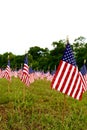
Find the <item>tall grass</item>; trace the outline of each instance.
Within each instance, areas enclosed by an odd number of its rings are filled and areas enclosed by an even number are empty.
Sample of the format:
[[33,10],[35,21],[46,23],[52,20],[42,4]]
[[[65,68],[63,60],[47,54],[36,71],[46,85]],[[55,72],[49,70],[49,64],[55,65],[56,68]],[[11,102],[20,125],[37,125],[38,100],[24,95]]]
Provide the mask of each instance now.
[[[18,78],[13,78],[11,83],[9,84],[7,80],[3,79],[0,79],[0,130],[87,130],[87,93],[85,92],[81,101],[78,101],[70,97],[66,96],[65,95],[65,99],[64,100],[64,95],[61,93],[51,89],[50,86],[50,82],[45,80],[36,80],[32,85],[31,83],[30,87],[26,87]],[[8,88],[9,86],[9,90],[8,92]]]

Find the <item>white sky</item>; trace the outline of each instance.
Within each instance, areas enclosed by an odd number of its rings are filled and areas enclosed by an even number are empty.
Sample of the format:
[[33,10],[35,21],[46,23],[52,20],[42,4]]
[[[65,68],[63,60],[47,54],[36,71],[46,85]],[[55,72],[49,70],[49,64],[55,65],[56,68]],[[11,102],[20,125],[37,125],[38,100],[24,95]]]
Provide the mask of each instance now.
[[52,45],[51,45],[53,41],[58,41],[61,39],[66,39],[66,36],[69,35],[70,42],[71,42],[76,38],[80,36],[85,36],[83,37],[87,38],[87,12],[87,0],[0,0],[0,54],[2,54],[6,52],[11,52],[14,54],[21,55],[25,53],[25,50],[29,50],[30,47],[37,46],[44,48],[46,47],[50,49],[52,49]]

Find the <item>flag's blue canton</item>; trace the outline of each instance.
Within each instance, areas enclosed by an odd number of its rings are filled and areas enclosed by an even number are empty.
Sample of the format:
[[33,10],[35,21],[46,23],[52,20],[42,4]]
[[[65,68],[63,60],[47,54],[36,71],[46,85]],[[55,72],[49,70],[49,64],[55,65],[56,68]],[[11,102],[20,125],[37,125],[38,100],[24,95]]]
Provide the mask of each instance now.
[[8,65],[10,68],[10,60],[8,60]]
[[33,73],[34,72],[31,66],[29,69],[29,73]]
[[55,74],[56,71],[54,69],[51,73],[52,75]]
[[83,74],[81,75],[85,75],[87,72],[86,65],[85,64],[81,67],[80,72]]
[[24,61],[24,63],[28,65],[28,58],[26,54]]
[[69,43],[66,45],[66,47],[62,60],[71,64],[75,66],[76,66],[76,61],[74,57],[74,55]]

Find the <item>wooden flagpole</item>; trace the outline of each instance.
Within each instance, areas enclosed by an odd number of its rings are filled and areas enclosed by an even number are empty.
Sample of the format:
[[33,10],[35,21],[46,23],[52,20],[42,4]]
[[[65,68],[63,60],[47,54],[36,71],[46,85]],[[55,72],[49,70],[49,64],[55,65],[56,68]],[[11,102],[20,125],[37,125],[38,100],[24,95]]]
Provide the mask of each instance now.
[[[64,125],[65,113],[66,108],[65,110],[66,106],[66,95],[64,93],[64,105],[62,113],[62,121]],[[66,44],[70,43],[69,42],[69,38],[67,34],[66,40]]]
[[64,125],[65,113],[66,101],[66,95],[64,93],[64,103],[62,113],[62,121]]

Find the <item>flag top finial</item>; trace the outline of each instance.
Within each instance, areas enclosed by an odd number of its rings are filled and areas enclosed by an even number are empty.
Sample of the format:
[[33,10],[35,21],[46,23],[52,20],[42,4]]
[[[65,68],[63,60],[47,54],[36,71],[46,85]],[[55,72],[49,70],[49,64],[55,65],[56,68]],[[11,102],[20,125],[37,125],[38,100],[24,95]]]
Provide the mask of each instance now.
[[67,34],[66,41],[67,45],[69,42],[69,36]]
[[9,53],[8,55],[8,61],[9,59]]
[[26,49],[25,51],[25,55],[27,53]]
[[86,63],[86,59],[84,59],[84,65]]
[[25,56],[28,52],[27,49],[26,51],[25,49]]

